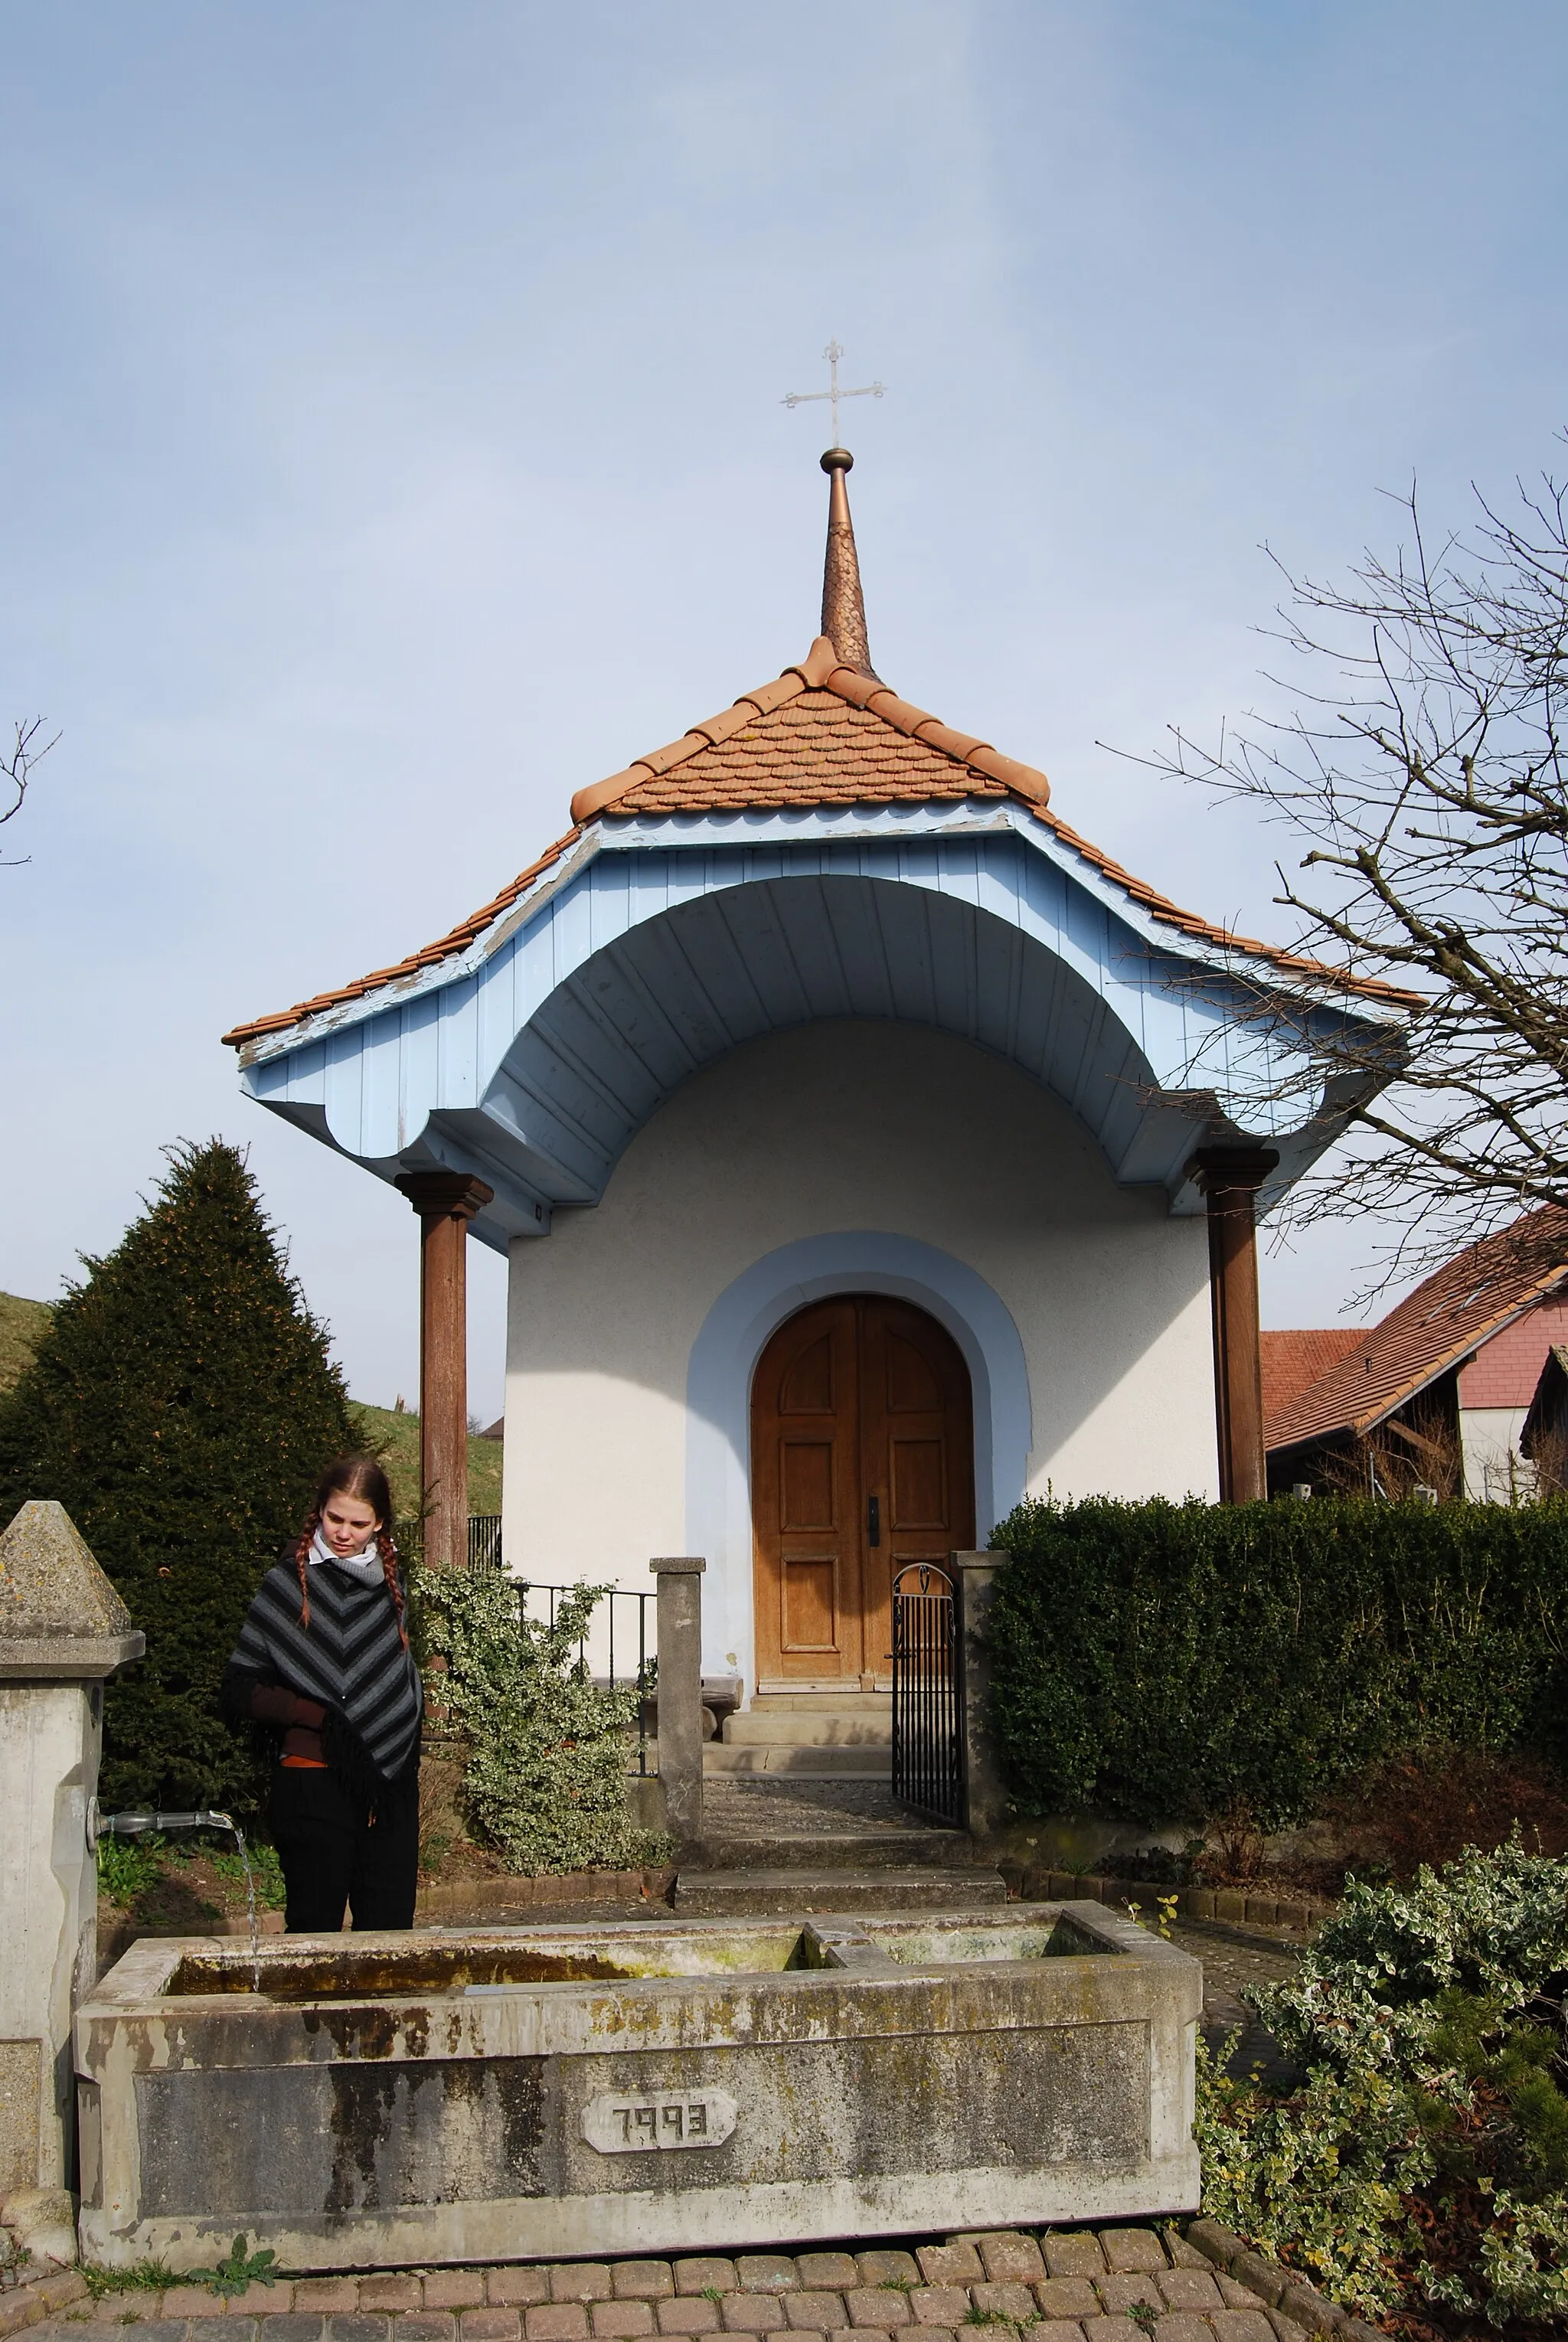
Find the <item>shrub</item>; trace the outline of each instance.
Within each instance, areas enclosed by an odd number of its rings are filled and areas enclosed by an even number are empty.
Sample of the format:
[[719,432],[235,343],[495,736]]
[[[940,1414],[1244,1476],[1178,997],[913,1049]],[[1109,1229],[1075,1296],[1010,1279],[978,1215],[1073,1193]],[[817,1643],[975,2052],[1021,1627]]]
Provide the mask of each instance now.
[[628,1736],[638,1713],[636,1691],[595,1686],[576,1656],[577,1646],[603,1589],[578,1584],[560,1601],[551,1626],[521,1616],[518,1582],[500,1574],[419,1569],[413,1588],[420,1652],[445,1661],[445,1675],[427,1676],[427,1694],[438,1694],[470,1742],[463,1791],[472,1824],[514,1870],[536,1874],[628,1867],[655,1857],[664,1845],[632,1822],[626,1801]]
[[356,1444],[341,1376],[329,1358],[326,1330],[310,1316],[241,1157],[230,1146],[176,1148],[154,1201],[107,1257],[85,1261],[85,1276],[59,1304],[32,1360],[0,1406],[0,1519],[29,1497],[62,1502],[147,1637],[146,1657],[106,1685],[102,1796],[105,1805],[248,1807],[256,1791],[252,1752],[218,1720],[215,1690],[256,1584],[304,1514],[324,1463]]
[[1201,2054],[1196,2134],[1203,2160],[1204,2209],[1313,2277],[1341,2305],[1375,2314],[1436,2307],[1493,2322],[1568,2315],[1568,2044],[1563,2005],[1568,1980],[1568,1862],[1527,1855],[1516,1841],[1489,1856],[1473,1851],[1406,1888],[1354,1887],[1289,1981],[1246,1993],[1287,2054],[1307,2072],[1303,2086],[1281,2097],[1225,2077]]
[[1426,1506],[1288,1499],[1242,1506],[1096,1500],[1069,1506],[1026,1500],[993,1534],[1012,1558],[998,1575],[992,1616],[994,1723],[1019,1808],[1034,1814],[1093,1812],[1147,1823],[1204,1821],[1243,1807],[1265,1829],[1302,1819],[1327,1790],[1378,1758],[1433,1742],[1561,1753],[1568,1621],[1568,1506]]

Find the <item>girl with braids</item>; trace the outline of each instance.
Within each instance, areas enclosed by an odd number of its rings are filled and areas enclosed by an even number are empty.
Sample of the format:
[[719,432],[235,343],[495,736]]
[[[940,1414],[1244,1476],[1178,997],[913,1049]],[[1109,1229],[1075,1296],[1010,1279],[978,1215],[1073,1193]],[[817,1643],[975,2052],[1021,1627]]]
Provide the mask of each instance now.
[[393,1499],[384,1469],[369,1456],[348,1455],[327,1466],[303,1528],[265,1576],[250,1607],[219,1694],[227,1720],[260,1725],[278,1756],[269,1798],[269,1821],[285,1875],[288,1931],[314,1933],[339,1930],[349,1906],[355,1929],[404,1928],[413,1925],[417,1869],[418,1773],[423,1692],[408,1641],[403,1585],[390,1530]]

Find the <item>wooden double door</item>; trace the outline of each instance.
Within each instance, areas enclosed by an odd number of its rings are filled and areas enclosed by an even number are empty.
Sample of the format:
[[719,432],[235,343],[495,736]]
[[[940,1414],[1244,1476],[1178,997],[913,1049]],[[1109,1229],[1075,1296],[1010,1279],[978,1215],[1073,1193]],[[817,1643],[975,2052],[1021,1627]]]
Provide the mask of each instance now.
[[848,1295],[816,1303],[785,1322],[774,1335],[758,1363],[751,1399],[757,1688],[789,1684],[848,1689],[885,1687],[891,1678],[891,1593],[894,1574],[908,1564],[973,1547],[974,1530],[973,1407],[969,1376],[962,1354],[944,1327],[911,1304],[884,1296]]

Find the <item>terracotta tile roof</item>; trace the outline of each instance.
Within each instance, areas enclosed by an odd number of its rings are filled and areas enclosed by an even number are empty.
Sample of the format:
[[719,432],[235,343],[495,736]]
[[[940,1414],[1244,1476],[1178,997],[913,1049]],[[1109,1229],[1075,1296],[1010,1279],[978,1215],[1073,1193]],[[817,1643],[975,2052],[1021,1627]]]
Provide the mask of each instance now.
[[1273,1410],[1265,1406],[1265,1446],[1273,1452],[1345,1432],[1363,1436],[1443,1373],[1455,1367],[1568,1277],[1568,1209],[1547,1206],[1460,1253],[1421,1285],[1311,1386]]
[[1264,1329],[1260,1334],[1263,1405],[1265,1422],[1310,1386],[1367,1336],[1368,1328],[1338,1326],[1329,1328],[1281,1330]]
[[583,824],[601,814],[726,811],[976,797],[1014,798],[1038,812],[1050,799],[1045,775],[1001,755],[985,741],[946,726],[874,678],[840,663],[829,639],[819,636],[806,659],[674,742],[573,797],[573,819]]
[[1078,835],[1051,811],[1046,776],[904,700],[875,678],[843,665],[826,636],[819,636],[805,659],[666,746],[573,796],[573,829],[496,896],[448,935],[401,962],[285,1010],[236,1026],[222,1037],[232,1046],[287,1028],[459,953],[489,926],[600,817],[968,800],[1017,803],[1154,919],[1203,943],[1260,958],[1287,976],[1303,976],[1392,1007],[1418,1006],[1418,996],[1230,932],[1179,907]]
[[714,744],[704,740],[695,754],[662,776],[645,775],[609,808],[616,815],[845,805],[978,796],[1004,798],[1011,793],[1003,783],[887,725],[869,709],[855,707],[828,690],[806,690],[786,704]]

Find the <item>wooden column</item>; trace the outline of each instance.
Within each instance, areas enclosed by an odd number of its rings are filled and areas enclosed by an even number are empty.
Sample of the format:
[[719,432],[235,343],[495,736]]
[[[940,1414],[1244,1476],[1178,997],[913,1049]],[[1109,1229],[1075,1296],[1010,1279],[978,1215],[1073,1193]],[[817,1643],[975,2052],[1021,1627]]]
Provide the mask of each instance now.
[[421,1219],[421,1471],[424,1561],[430,1566],[461,1567],[466,1565],[468,1509],[466,1478],[467,1415],[465,1256],[467,1222],[492,1199],[494,1190],[478,1179],[459,1174],[434,1171],[401,1175],[395,1182]]
[[1266,1175],[1278,1165],[1278,1153],[1269,1148],[1218,1146],[1199,1149],[1192,1167],[1207,1202],[1220,1492],[1223,1503],[1251,1502],[1266,1496],[1261,1379],[1254,1198]]

